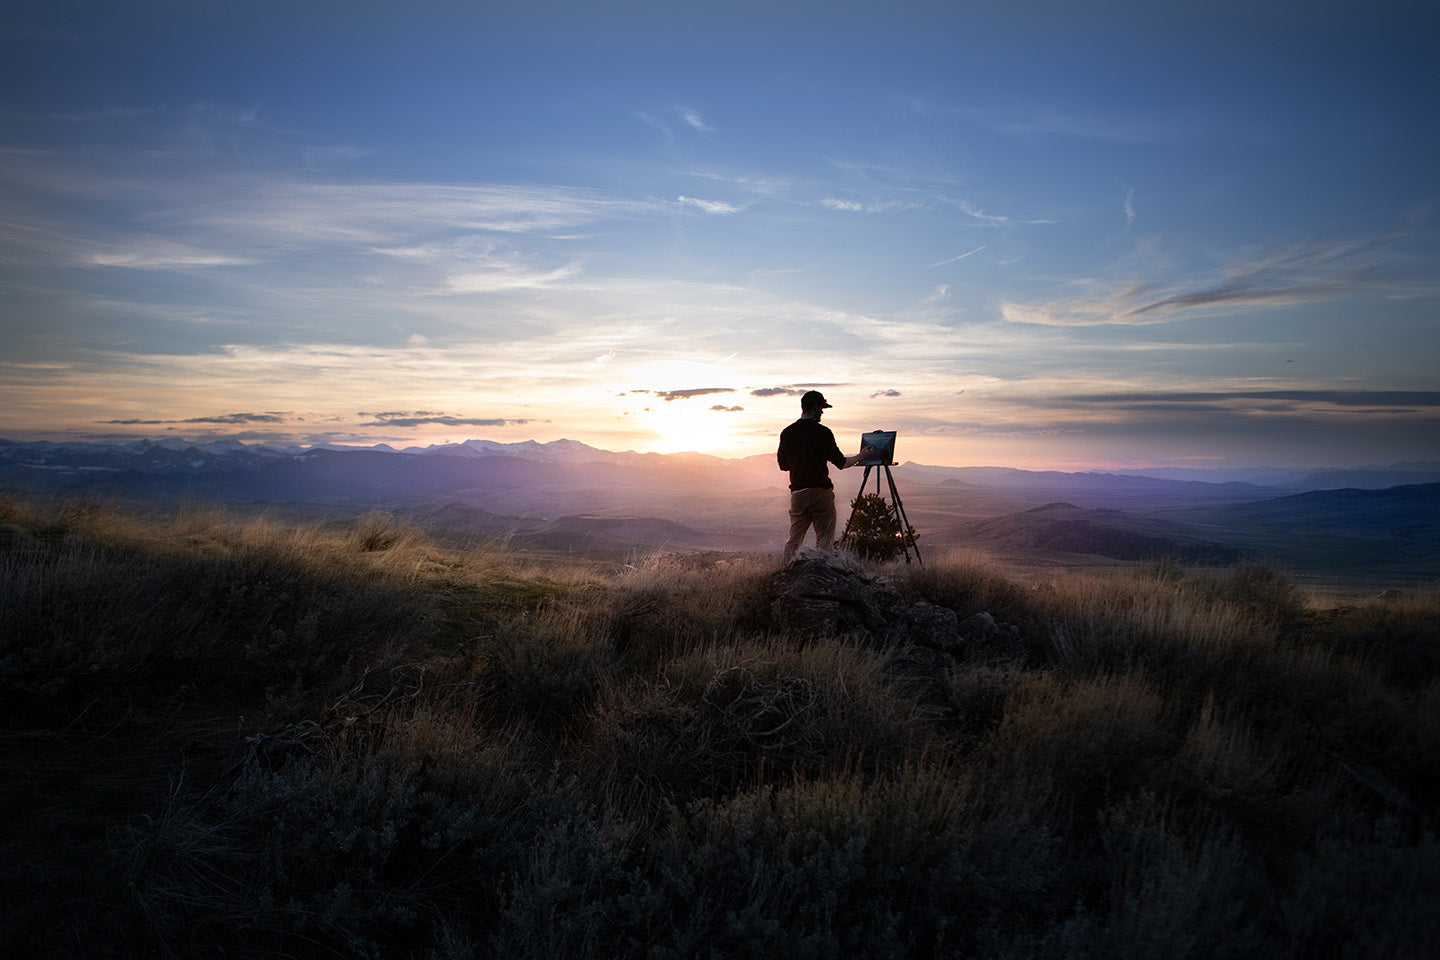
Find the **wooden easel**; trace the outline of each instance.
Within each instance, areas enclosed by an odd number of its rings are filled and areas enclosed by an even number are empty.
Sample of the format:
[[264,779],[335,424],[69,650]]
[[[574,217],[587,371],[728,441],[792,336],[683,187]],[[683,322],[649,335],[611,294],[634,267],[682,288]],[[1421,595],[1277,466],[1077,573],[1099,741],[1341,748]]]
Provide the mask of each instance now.
[[[889,464],[881,464],[876,472],[876,495],[884,499],[880,483],[881,471],[888,486],[890,499],[889,508],[899,527],[902,547],[906,564],[910,563],[910,550],[914,549],[916,561],[923,567],[923,561],[890,468]],[[856,499],[863,495],[872,471],[877,465],[867,464]],[[847,539],[856,512],[852,505],[852,510],[841,538],[842,543]]]

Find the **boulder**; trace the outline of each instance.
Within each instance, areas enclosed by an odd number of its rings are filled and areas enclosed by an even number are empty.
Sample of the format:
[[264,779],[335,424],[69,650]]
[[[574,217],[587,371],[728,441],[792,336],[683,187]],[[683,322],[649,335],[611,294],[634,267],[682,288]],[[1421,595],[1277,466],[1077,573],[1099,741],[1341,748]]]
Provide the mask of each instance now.
[[884,606],[889,598],[881,583],[852,558],[842,554],[806,551],[772,578],[770,585],[770,609],[772,625],[779,630],[816,635],[862,633],[874,637],[883,636],[887,623]]
[[953,610],[924,601],[920,601],[900,608],[889,624],[885,636],[887,642],[898,645],[909,644],[930,648],[954,655],[958,652],[965,639],[957,614]]
[[968,617],[958,628],[961,634],[968,639],[982,641],[996,635],[1000,629],[993,616],[987,612],[981,612]]
[[1011,642],[1020,635],[1017,627],[997,623],[990,613],[977,613],[961,622],[953,609],[925,601],[905,602],[855,558],[846,554],[808,550],[770,579],[768,595],[770,625],[776,630],[808,636],[857,636],[895,648],[917,648],[934,651],[953,659],[1004,650],[1009,658]]

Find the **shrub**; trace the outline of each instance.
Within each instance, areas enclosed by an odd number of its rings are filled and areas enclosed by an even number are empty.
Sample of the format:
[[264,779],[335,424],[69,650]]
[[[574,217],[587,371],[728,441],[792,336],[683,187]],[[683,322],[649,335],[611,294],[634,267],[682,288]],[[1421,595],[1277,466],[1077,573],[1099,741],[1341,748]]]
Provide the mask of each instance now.
[[739,557],[725,562],[687,563],[681,558],[653,558],[628,568],[613,578],[608,595],[597,605],[608,620],[608,633],[617,651],[637,670],[647,670],[673,657],[679,657],[701,647],[723,642],[738,634],[746,635],[760,628],[766,607],[763,601],[769,576],[774,572],[773,561]]
[[896,696],[883,677],[884,660],[873,652],[842,646],[809,646],[797,650],[776,642],[705,648],[668,663],[659,679],[636,678],[607,688],[597,708],[588,768],[639,813],[652,813],[663,803],[727,796],[747,783],[787,781],[796,776],[810,777],[895,769],[919,746],[912,705]]
[[387,550],[413,542],[417,536],[417,532],[396,520],[391,513],[380,511],[371,511],[357,517],[353,523],[353,543],[362,551],[370,552]]
[[301,537],[297,545],[283,537],[238,543],[223,552],[162,539],[125,540],[111,528],[106,538],[76,532],[0,554],[0,688],[13,710],[66,711],[97,699],[130,701],[142,690],[194,690],[199,697],[247,698],[265,689],[301,685],[322,698],[354,681],[345,664],[422,641],[434,627],[434,600],[409,584],[326,561],[323,550]]
[[1156,778],[1177,746],[1178,732],[1165,718],[1164,702],[1154,687],[1142,678],[1128,676],[1064,679],[1041,675],[1028,677],[1010,689],[1001,721],[980,749],[993,781],[1033,793],[1038,788],[1081,813],[1094,812],[1139,789],[1156,786]]
[[881,495],[873,494],[859,494],[851,504],[852,512],[838,545],[864,559],[877,562],[893,561],[906,551],[907,541],[913,543],[917,536],[913,527],[906,524],[903,533],[898,509],[885,501]]
[[400,956],[431,937],[437,911],[462,925],[447,927],[451,939],[465,936],[465,928],[497,915],[502,877],[512,873],[547,824],[565,816],[563,786],[533,773],[524,743],[513,737],[486,737],[431,711],[345,728],[309,755],[275,769],[252,764],[228,793],[172,794],[163,816],[151,823],[130,825],[119,838],[130,865],[128,883],[137,909],[169,954],[200,957],[262,948],[271,955],[328,955],[332,945],[352,957]]
[[499,957],[687,958],[699,956],[820,958],[965,956],[976,954],[981,943],[1015,933],[996,918],[1040,917],[1057,878],[1056,847],[1044,823],[982,818],[969,806],[967,784],[944,769],[911,768],[898,777],[866,782],[852,777],[801,782],[675,808],[661,829],[647,832],[604,820],[571,825],[552,837],[512,892],[490,948]]
[[1198,577],[1187,583],[1191,592],[1203,598],[1218,598],[1244,611],[1257,619],[1271,622],[1279,626],[1288,626],[1297,622],[1304,612],[1304,605],[1294,585],[1282,574],[1270,567],[1262,564],[1242,564],[1221,575]]
[[584,634],[584,624],[573,616],[541,614],[533,618],[515,618],[482,652],[478,679],[488,694],[484,708],[494,720],[505,723],[523,721],[547,732],[562,732],[585,719],[613,665],[614,656],[608,645]]

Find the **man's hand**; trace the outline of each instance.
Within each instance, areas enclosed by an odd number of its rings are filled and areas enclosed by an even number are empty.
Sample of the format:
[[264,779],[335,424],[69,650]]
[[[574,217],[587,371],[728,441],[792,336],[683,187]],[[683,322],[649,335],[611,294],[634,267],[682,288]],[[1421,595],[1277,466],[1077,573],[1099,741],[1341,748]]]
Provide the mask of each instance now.
[[862,460],[867,459],[875,454],[877,450],[872,446],[867,444],[862,447],[859,453],[845,460],[844,467],[847,468],[856,464]]

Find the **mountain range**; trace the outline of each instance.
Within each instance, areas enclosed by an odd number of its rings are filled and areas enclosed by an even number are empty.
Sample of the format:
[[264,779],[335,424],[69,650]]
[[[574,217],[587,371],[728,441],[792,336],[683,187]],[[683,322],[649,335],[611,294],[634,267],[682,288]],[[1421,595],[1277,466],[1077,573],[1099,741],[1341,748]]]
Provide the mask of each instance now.
[[[505,443],[483,440],[423,447],[275,447],[225,440],[203,444],[143,440],[120,444],[0,441],[0,489],[40,495],[89,495],[122,502],[191,501],[298,507],[341,514],[380,509],[450,535],[504,538],[531,548],[621,552],[645,549],[777,550],[786,525],[785,478],[770,455],[731,459],[695,454],[664,455],[606,451],[575,441]],[[1329,471],[1253,472],[1271,483],[1183,471],[1162,476],[1096,472],[1029,471],[999,467],[946,467],[908,463],[891,468],[905,507],[927,550],[978,549],[1019,562],[1135,562],[1167,557],[1186,563],[1228,564],[1254,557],[1317,573],[1364,565],[1370,573],[1440,578],[1440,461]],[[852,470],[835,476],[838,498],[880,489],[881,473]]]

